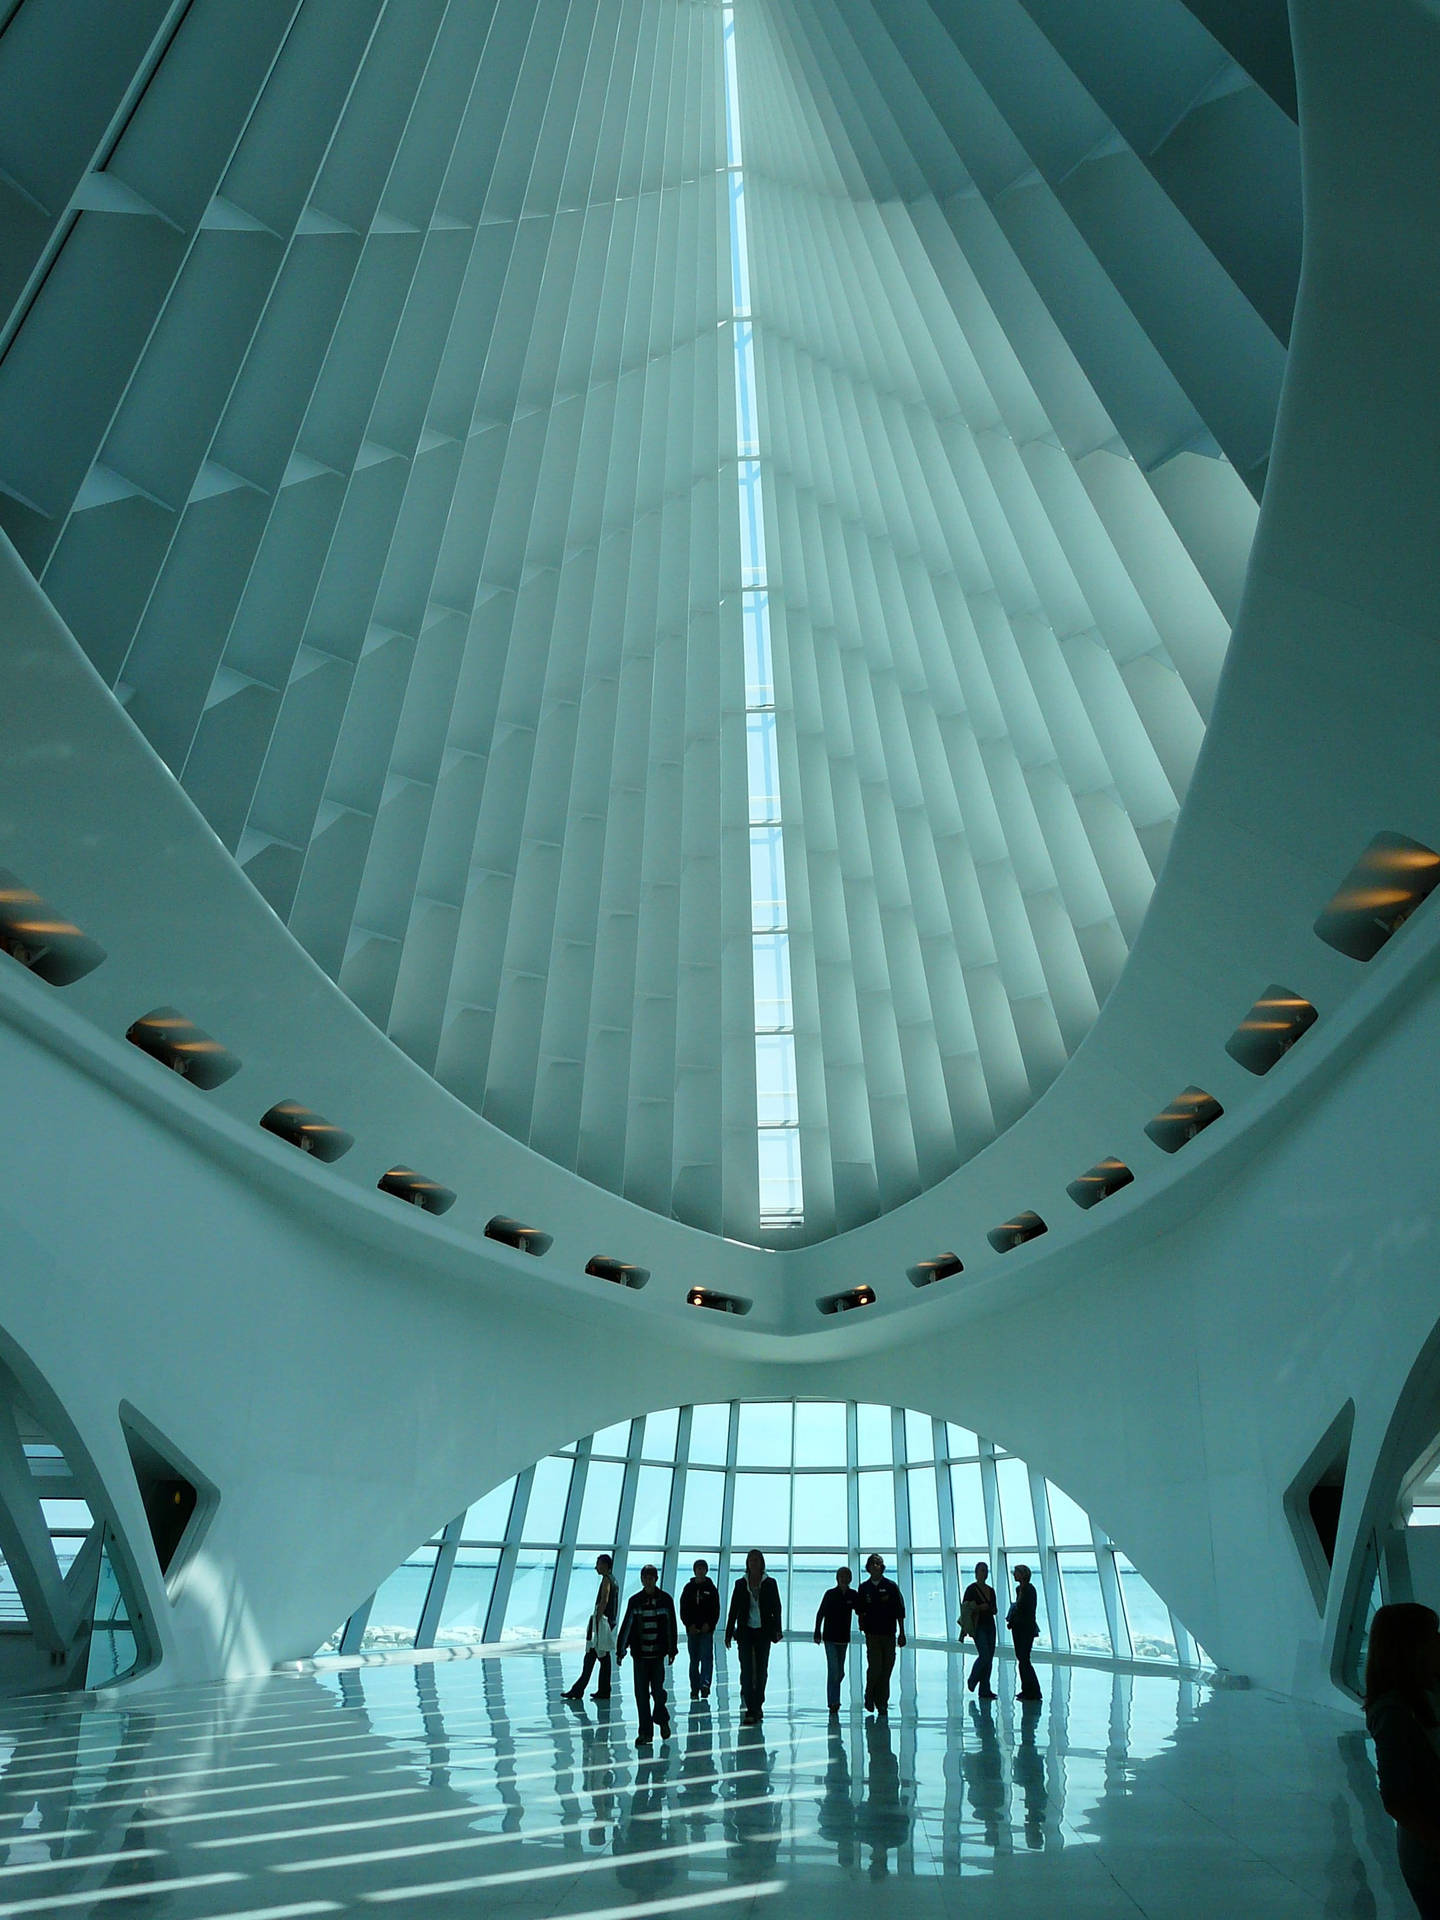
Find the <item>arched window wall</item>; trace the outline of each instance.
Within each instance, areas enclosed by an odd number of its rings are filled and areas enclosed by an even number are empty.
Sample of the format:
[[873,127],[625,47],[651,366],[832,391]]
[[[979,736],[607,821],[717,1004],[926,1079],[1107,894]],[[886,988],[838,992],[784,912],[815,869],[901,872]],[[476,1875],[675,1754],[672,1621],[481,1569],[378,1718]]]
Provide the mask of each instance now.
[[842,1560],[856,1568],[871,1550],[882,1551],[905,1591],[914,1639],[953,1639],[960,1595],[976,1560],[986,1559],[1004,1606],[1018,1561],[1036,1571],[1044,1646],[1065,1653],[1193,1665],[1203,1657],[1192,1638],[1115,1544],[1062,1489],[984,1436],[915,1411],[863,1403],[803,1400],[730,1402],[672,1408],[608,1427],[546,1458],[483,1497],[409,1557],[321,1651],[454,1646],[555,1637],[580,1630],[594,1597],[594,1554],[613,1551],[622,1590],[635,1583],[641,1564],[653,1559],[673,1592],[696,1557],[706,1557],[719,1584],[738,1576],[747,1549],[759,1545],[780,1585],[789,1629],[809,1632],[818,1600]]

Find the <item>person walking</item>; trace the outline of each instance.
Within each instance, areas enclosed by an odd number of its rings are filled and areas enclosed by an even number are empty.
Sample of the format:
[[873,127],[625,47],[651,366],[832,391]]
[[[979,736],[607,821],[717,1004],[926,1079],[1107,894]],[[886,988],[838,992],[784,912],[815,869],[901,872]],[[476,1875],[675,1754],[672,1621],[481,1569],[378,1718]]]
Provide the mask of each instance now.
[[857,1605],[861,1627],[866,1643],[865,1710],[887,1718],[890,1685],[897,1649],[906,1645],[904,1625],[906,1616],[904,1599],[897,1584],[886,1576],[883,1556],[873,1552],[866,1560],[867,1579],[858,1590]]
[[1019,1683],[1018,1700],[1039,1701],[1043,1696],[1031,1659],[1031,1653],[1038,1634],[1037,1609],[1037,1595],[1028,1566],[1021,1564],[1014,1568],[1016,1588],[1015,1597],[1007,1612],[1006,1625],[1010,1632],[1016,1656]]
[[981,1561],[974,1566],[974,1578],[964,1591],[959,1624],[961,1640],[972,1639],[975,1649],[975,1657],[967,1681],[967,1689],[976,1692],[981,1700],[997,1698],[991,1686],[991,1677],[997,1637],[998,1602],[994,1588],[988,1583],[989,1565]]
[[734,1586],[725,1631],[725,1647],[738,1644],[742,1710],[740,1725],[757,1724],[763,1717],[770,1648],[782,1638],[782,1611],[778,1587],[774,1579],[766,1573],[764,1554],[754,1548],[746,1555],[746,1571]]
[[690,1700],[708,1699],[713,1677],[714,1635],[719,1623],[720,1601],[718,1590],[709,1577],[708,1563],[702,1558],[693,1562],[693,1577],[682,1589],[679,1600],[679,1620],[686,1631],[689,1657]]
[[671,1596],[659,1587],[659,1571],[652,1563],[641,1568],[641,1588],[629,1598],[616,1643],[616,1661],[620,1662],[630,1653],[639,1721],[635,1745],[640,1749],[652,1745],[654,1726],[658,1725],[662,1740],[669,1740],[671,1728],[666,1687],[666,1665],[674,1660],[679,1645],[675,1609]]
[[1374,1745],[1381,1800],[1397,1827],[1397,1850],[1401,1873],[1422,1920],[1440,1920],[1440,1696],[1440,1616],[1419,1603],[1395,1603],[1379,1607],[1371,1622],[1365,1674],[1365,1716]]
[[841,1703],[841,1688],[851,1637],[856,1601],[851,1588],[851,1570],[847,1565],[836,1569],[836,1584],[824,1594],[817,1611],[813,1641],[824,1646],[827,1666],[827,1705],[831,1718],[838,1717]]
[[576,1683],[564,1692],[562,1698],[577,1702],[583,1699],[586,1687],[595,1668],[599,1667],[597,1690],[591,1697],[599,1702],[610,1699],[615,1626],[618,1613],[618,1591],[612,1575],[613,1561],[611,1555],[603,1553],[597,1556],[594,1567],[599,1577],[597,1596],[586,1625],[586,1650],[580,1676]]

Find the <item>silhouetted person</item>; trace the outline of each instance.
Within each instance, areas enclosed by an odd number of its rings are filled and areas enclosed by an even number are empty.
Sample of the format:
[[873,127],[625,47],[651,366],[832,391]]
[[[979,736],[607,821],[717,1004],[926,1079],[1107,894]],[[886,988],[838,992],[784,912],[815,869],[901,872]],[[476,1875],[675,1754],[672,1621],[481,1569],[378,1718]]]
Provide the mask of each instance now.
[[1016,1587],[1015,1597],[1007,1613],[1006,1623],[1011,1635],[1016,1657],[1019,1683],[1018,1699],[1037,1701],[1043,1697],[1031,1658],[1032,1649],[1038,1636],[1037,1595],[1028,1566],[1021,1564],[1014,1568]]
[[738,1645],[742,1710],[740,1725],[754,1724],[762,1718],[771,1646],[782,1639],[782,1610],[778,1588],[772,1576],[766,1575],[764,1554],[754,1548],[746,1555],[746,1571],[733,1590],[725,1632],[725,1646]]
[[561,1696],[574,1702],[583,1699],[586,1686],[597,1664],[599,1668],[597,1689],[592,1698],[603,1701],[610,1698],[615,1628],[618,1611],[618,1590],[612,1576],[612,1556],[602,1553],[597,1556],[595,1566],[599,1579],[597,1594],[586,1626],[586,1650],[579,1680]]
[[959,1622],[961,1639],[970,1638],[975,1646],[975,1657],[966,1683],[969,1690],[976,1691],[981,1699],[995,1699],[991,1681],[997,1634],[998,1603],[995,1591],[988,1581],[988,1563],[980,1562],[975,1564],[973,1580],[964,1591]]
[[1440,1729],[1440,1619],[1433,1610],[1414,1602],[1381,1606],[1371,1622],[1365,1681],[1365,1715],[1374,1744],[1382,1803],[1397,1825],[1397,1849],[1401,1872],[1423,1920],[1440,1920]]
[[720,1605],[718,1590],[709,1576],[708,1564],[703,1558],[693,1562],[693,1577],[682,1589],[679,1600],[680,1621],[686,1632],[689,1655],[690,1699],[708,1699],[713,1677],[714,1635],[719,1623]]
[[817,1611],[814,1633],[815,1644],[823,1644],[827,1663],[827,1707],[832,1718],[839,1715],[841,1703],[841,1689],[852,1632],[852,1622],[857,1603],[851,1587],[852,1576],[848,1565],[836,1570],[836,1584],[824,1594]]
[[883,1716],[888,1715],[889,1692],[897,1648],[905,1645],[905,1603],[898,1585],[885,1575],[883,1555],[872,1553],[866,1560],[867,1579],[858,1589],[857,1602],[860,1624],[866,1642],[865,1709]]
[[674,1660],[679,1645],[674,1602],[659,1586],[658,1569],[649,1563],[641,1568],[641,1588],[630,1596],[616,1643],[616,1661],[631,1657],[639,1722],[635,1744],[639,1749],[652,1744],[654,1727],[657,1723],[663,1740],[669,1740],[671,1730],[666,1687],[666,1665]]

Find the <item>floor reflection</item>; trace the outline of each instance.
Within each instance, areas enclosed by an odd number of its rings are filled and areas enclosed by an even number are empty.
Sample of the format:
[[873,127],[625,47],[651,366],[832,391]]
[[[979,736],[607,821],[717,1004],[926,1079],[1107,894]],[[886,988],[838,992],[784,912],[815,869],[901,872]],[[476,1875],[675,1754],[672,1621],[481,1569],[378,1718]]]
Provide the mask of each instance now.
[[741,1728],[733,1673],[718,1672],[713,1699],[679,1706],[673,1739],[636,1754],[629,1703],[566,1703],[561,1662],[538,1653],[193,1689],[85,1708],[63,1700],[0,1707],[0,1915],[100,1912],[184,1920],[253,1920],[425,1904],[427,1913],[633,1917],[695,1911],[816,1916],[853,1897],[896,1914],[1133,1915],[1179,1920],[1228,1905],[1242,1915],[1407,1915],[1364,1741],[1354,1719],[1259,1694],[1212,1693],[1195,1682],[1060,1665],[1045,1671],[1046,1701],[1020,1704],[1004,1664],[995,1703],[965,1694],[962,1662],[940,1651],[906,1654],[891,1719],[866,1718],[853,1698],[838,1721],[825,1716],[820,1656],[802,1642],[776,1651],[765,1720]]

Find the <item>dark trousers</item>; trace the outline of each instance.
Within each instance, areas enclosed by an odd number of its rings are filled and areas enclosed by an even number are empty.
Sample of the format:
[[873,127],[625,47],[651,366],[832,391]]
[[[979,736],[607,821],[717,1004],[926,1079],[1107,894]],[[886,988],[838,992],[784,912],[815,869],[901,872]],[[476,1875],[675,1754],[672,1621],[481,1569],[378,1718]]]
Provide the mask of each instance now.
[[598,1655],[592,1645],[587,1644],[581,1674],[572,1690],[578,1695],[583,1693],[598,1663],[599,1673],[596,1692],[599,1698],[608,1698],[611,1692],[612,1664],[612,1655]]
[[1019,1685],[1018,1691],[1019,1697],[1039,1700],[1042,1696],[1039,1681],[1031,1660],[1031,1655],[1036,1635],[1014,1632],[1012,1637],[1017,1665]]
[[759,1715],[763,1711],[771,1643],[765,1634],[742,1626],[737,1632],[737,1642],[742,1709],[746,1714]]
[[710,1689],[713,1678],[714,1648],[714,1629],[701,1632],[692,1631],[687,1633],[689,1653],[689,1683],[692,1692]]
[[838,1711],[841,1704],[841,1689],[848,1651],[848,1641],[827,1640],[823,1642],[827,1666],[827,1707],[833,1711]]
[[992,1619],[976,1626],[972,1636],[975,1649],[975,1656],[967,1681],[968,1687],[984,1695],[992,1691],[992,1669],[996,1646],[996,1627]]
[[662,1655],[632,1655],[634,1688],[639,1721],[636,1738],[648,1739],[652,1731],[652,1702],[653,1706],[653,1722],[658,1722],[662,1735],[668,1737],[670,1723],[669,1718],[666,1685],[666,1658]]
[[883,1711],[888,1710],[890,1684],[897,1653],[897,1641],[893,1634],[865,1634],[867,1656],[865,1688],[865,1708]]

